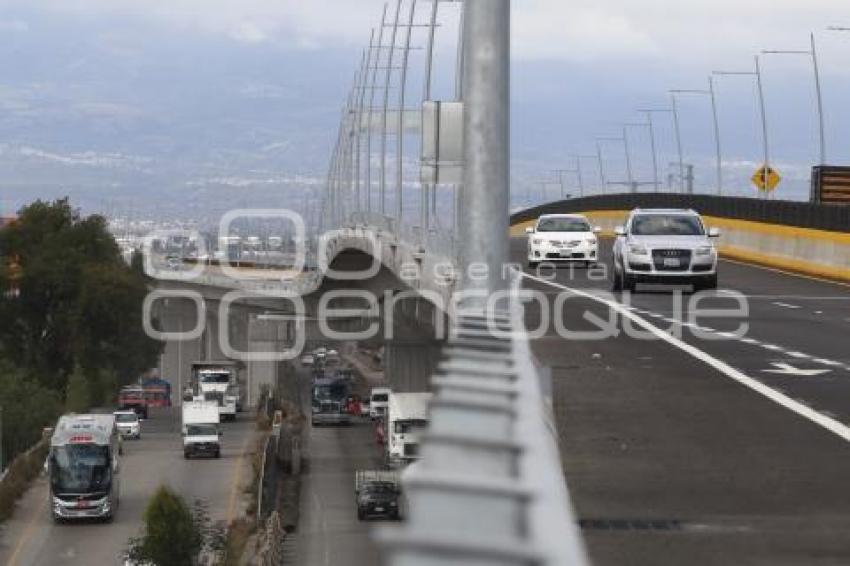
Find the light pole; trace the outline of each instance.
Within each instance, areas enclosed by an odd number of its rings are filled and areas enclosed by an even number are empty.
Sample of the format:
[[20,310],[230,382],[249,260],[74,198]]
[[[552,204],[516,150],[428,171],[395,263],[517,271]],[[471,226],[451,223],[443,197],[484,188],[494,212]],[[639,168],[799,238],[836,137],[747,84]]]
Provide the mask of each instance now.
[[802,55],[811,57],[813,66],[815,85],[816,101],[819,124],[820,164],[822,165],[827,163],[823,104],[820,77],[814,33],[810,33],[811,50],[763,50],[761,54]]
[[[479,291],[481,296],[473,294],[469,300],[473,308],[483,307],[492,294],[506,289],[508,284],[503,275],[503,268],[509,257],[508,240],[504,236],[509,230],[510,182],[510,0],[468,0],[464,2],[465,12],[464,26],[463,87],[464,113],[463,120],[464,160],[463,183],[464,189],[461,193],[460,252],[464,291]],[[469,266],[475,262],[486,264],[487,279],[471,276]]]
[[584,172],[583,171],[581,162],[584,158],[584,160],[597,160],[599,155],[577,154],[573,156],[576,163],[576,169],[578,172],[580,188],[582,198],[585,194]]
[[583,196],[583,186],[581,172],[579,168],[573,169],[557,169],[552,171],[558,176],[558,180],[561,190],[561,198],[565,200],[566,196],[565,187],[563,181],[563,175],[567,173],[576,175],[579,187],[580,192]]
[[716,154],[716,165],[717,187],[718,195],[722,195],[722,188],[723,184],[722,173],[722,165],[721,142],[716,100],[713,76],[708,76],[708,89],[674,89],[669,92],[675,94],[692,94],[710,96],[713,119]]
[[769,145],[767,121],[765,104],[759,57],[755,56],[755,71],[713,71],[711,75],[720,76],[748,76],[755,77],[758,90],[758,101],[761,115],[764,161],[764,183],[767,184],[770,161]]
[[[634,188],[634,182],[632,172],[630,154],[626,129],[624,126],[622,137],[600,137],[595,140],[598,142],[618,142],[623,144],[625,155],[625,162],[627,181],[629,187]],[[601,163],[601,149],[600,151],[600,165]]]
[[398,32],[402,0],[397,0],[396,5],[389,46],[385,76],[384,93],[382,113],[381,150],[380,202],[380,207],[381,215],[386,218],[386,164],[387,142],[388,113],[389,107],[389,93],[391,82],[393,67],[393,63],[396,46],[397,30]]
[[676,97],[674,93],[670,93],[671,99],[671,109],[673,118],[676,143],[677,147],[679,171],[679,178],[680,194],[685,192],[684,168],[683,151],[682,147],[680,126],[677,101]]
[[371,213],[372,198],[372,182],[371,178],[372,160],[372,142],[373,116],[375,101],[375,94],[377,90],[378,70],[381,58],[381,50],[384,48],[383,44],[384,30],[386,26],[387,3],[384,3],[383,12],[379,29],[377,45],[373,46],[374,54],[374,64],[371,70],[372,73],[370,83],[369,103],[368,108],[368,122],[366,146],[366,173],[365,177],[366,193],[366,209],[367,213]]
[[606,191],[606,186],[607,188],[606,180],[603,157],[600,143],[599,143],[597,139],[596,148],[596,157],[598,164],[599,175],[601,184],[600,186],[600,190],[603,195]]
[[655,134],[653,119],[653,114],[658,113],[669,113],[671,110],[661,109],[638,109],[638,112],[645,114],[649,128],[653,164],[654,184],[655,192],[660,192],[660,186],[657,149],[656,145]]
[[[645,123],[625,123],[625,128],[632,127],[648,128],[650,138],[650,142],[652,157],[654,177],[654,182],[653,184],[657,193],[659,184],[656,153],[655,146],[654,132],[651,120],[649,120]],[[636,191],[637,184],[634,185]]]

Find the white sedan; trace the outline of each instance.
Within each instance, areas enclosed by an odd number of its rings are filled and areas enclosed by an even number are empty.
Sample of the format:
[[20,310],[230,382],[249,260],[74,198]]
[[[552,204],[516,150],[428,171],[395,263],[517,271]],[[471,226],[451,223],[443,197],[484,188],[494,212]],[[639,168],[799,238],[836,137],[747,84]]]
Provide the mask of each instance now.
[[592,228],[586,217],[582,215],[568,214],[542,215],[537,221],[534,228],[527,228],[528,240],[528,266],[534,268],[542,262],[559,262],[582,263],[588,266],[595,263],[598,259],[598,235],[600,231],[599,227]]

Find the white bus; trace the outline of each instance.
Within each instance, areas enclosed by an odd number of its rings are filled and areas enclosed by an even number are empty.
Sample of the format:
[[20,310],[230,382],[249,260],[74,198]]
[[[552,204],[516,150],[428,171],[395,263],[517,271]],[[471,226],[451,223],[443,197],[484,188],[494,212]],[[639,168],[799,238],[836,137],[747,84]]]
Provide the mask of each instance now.
[[60,417],[52,436],[48,460],[48,473],[50,481],[51,511],[54,521],[59,522],[66,520],[96,518],[111,521],[119,503],[120,481],[120,440],[114,415],[67,415]]

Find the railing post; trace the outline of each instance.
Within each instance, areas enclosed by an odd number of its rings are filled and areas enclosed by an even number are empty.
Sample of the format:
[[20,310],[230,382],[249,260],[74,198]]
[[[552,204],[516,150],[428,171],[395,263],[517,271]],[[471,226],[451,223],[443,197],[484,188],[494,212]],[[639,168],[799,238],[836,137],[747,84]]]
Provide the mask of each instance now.
[[[465,52],[463,70],[464,98],[464,188],[460,196],[460,263],[463,270],[463,289],[471,291],[485,291],[491,293],[508,287],[502,275],[502,266],[508,261],[510,126],[510,0],[465,0],[464,37]],[[486,277],[469,266],[482,263],[487,267]],[[469,306],[482,306],[485,299],[477,299],[478,304]]]

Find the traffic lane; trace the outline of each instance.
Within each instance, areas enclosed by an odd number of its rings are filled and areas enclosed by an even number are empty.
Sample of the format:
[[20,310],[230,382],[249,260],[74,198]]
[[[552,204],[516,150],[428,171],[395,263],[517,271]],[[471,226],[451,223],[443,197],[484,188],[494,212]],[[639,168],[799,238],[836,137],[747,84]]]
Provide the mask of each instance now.
[[195,498],[205,502],[214,521],[227,521],[230,513],[238,511],[239,484],[248,480],[244,473],[236,473],[245,463],[241,457],[254,428],[249,417],[242,415],[239,421],[224,426],[223,451],[221,460],[184,460],[177,408],[150,413],[152,417],[142,424],[142,440],[126,441],[122,458],[120,504],[113,522],[109,524],[94,522],[71,522],[56,526],[51,520],[48,504],[49,492],[46,479],[41,478],[27,496],[10,525],[4,529],[0,562],[23,566],[119,564],[129,538],[140,533],[142,516],[149,498],[160,485],[169,485],[180,493],[190,505]]
[[[625,334],[599,341],[566,340],[550,332],[531,343],[536,357],[552,369],[554,409],[565,471],[594,564],[825,564],[850,562],[850,544],[845,535],[850,523],[850,499],[844,495],[850,457],[846,442],[737,383],[668,343],[636,340]],[[563,314],[567,326],[583,329],[588,323],[579,318],[582,311],[606,317],[607,308],[587,299],[575,299],[576,307]],[[532,302],[526,309],[527,325],[538,327],[542,310]]]
[[300,516],[296,544],[296,562],[308,566],[344,564],[354,566],[374,566],[382,562],[370,534],[371,526],[378,521],[358,521],[354,490],[355,471],[359,470],[382,469],[382,460],[375,441],[373,425],[367,420],[358,420],[354,425],[346,427],[311,427],[308,431],[308,462],[301,478]]
[[[621,302],[637,309],[643,315],[665,327],[674,326],[676,322],[690,322],[717,332],[712,338],[719,332],[735,332],[746,322],[747,333],[737,344],[742,349],[753,348],[757,351],[790,353],[813,360],[835,362],[850,368],[850,354],[846,347],[846,336],[850,328],[850,287],[837,284],[768,271],[757,267],[722,262],[720,273],[721,290],[717,293],[709,293],[696,296],[674,292],[662,287],[660,291],[616,295]],[[611,240],[603,240],[599,257],[606,267],[588,270],[571,266],[540,273],[574,289],[608,292],[610,283]],[[521,237],[512,240],[512,261],[523,261],[526,242]],[[689,340],[702,343],[704,335],[686,326],[683,336]],[[777,280],[786,288],[781,295],[766,295],[761,292],[764,287],[778,293]],[[721,309],[725,314],[713,315],[711,309]]]

